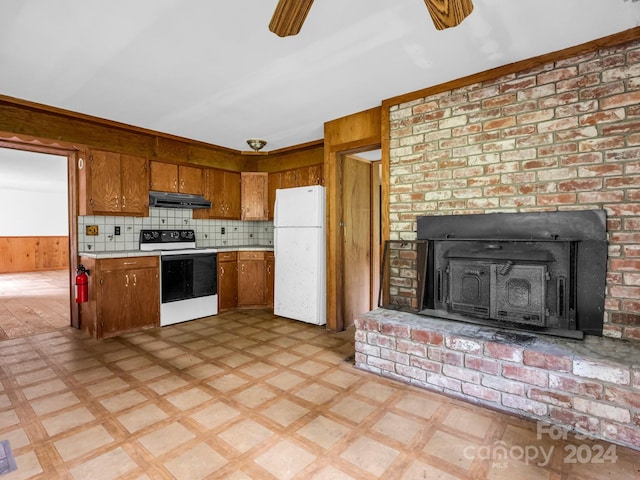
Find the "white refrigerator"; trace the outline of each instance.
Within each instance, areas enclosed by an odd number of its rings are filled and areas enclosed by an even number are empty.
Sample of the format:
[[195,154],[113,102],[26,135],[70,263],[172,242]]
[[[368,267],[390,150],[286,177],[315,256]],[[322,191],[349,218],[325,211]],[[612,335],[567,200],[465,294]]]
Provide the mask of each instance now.
[[280,316],[318,325],[326,325],[326,279],[325,248],[325,188],[319,185],[276,190],[274,221],[275,282],[274,291],[274,313]]

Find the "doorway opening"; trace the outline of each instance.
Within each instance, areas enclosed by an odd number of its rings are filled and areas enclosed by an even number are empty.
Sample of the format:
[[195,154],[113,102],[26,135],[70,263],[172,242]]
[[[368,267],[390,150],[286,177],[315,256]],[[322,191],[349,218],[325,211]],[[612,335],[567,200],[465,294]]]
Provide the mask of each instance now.
[[0,340],[47,332],[70,326],[72,322],[70,282],[69,161],[65,153],[50,153],[10,148],[0,148],[0,201],[7,206],[0,211],[0,303]]
[[342,309],[341,314],[344,329],[352,328],[357,315],[374,309],[378,302],[381,254],[381,149],[344,153],[338,156],[338,175],[340,206],[339,204],[340,260]]

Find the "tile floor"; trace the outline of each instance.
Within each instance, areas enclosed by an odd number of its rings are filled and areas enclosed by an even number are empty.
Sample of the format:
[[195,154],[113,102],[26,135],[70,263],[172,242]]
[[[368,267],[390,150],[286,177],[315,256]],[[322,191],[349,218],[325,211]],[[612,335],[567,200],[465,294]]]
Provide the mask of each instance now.
[[351,333],[329,334],[323,328],[276,317],[268,311],[242,311],[96,342],[69,328],[0,342],[0,440],[9,439],[19,468],[2,479],[173,479],[188,480],[211,479],[319,480],[380,479],[433,480],[474,479],[640,479],[640,452],[572,437],[558,442],[546,434],[537,439],[536,424],[356,370],[352,365],[353,341]]

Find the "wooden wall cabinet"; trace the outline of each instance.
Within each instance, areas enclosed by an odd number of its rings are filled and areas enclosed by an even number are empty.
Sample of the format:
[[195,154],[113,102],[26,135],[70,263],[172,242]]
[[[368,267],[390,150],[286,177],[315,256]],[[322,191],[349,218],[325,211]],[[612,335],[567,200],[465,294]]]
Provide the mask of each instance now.
[[264,172],[241,172],[241,219],[250,221],[255,220],[266,220],[269,218],[268,209],[268,173]]
[[266,304],[266,276],[265,251],[239,251],[237,256],[238,274],[238,307],[264,307]]
[[207,209],[198,209],[193,211],[193,218],[200,219],[222,219],[239,220],[241,216],[241,176],[239,172],[230,171],[212,168],[205,168],[203,171],[203,194],[212,204],[211,208]]
[[298,187],[312,185],[324,185],[323,166],[322,164],[306,166],[293,169],[277,172],[268,173],[268,193],[267,197],[268,213],[268,219],[273,220],[275,208],[275,194],[277,189],[281,189]]
[[164,192],[174,192],[203,195],[203,168],[197,167],[167,163],[152,160],[150,163],[151,176],[150,174],[150,190]]
[[238,280],[237,257],[237,252],[219,252],[217,256],[218,266],[218,309],[220,312],[236,308],[238,303]]
[[98,150],[91,150],[88,161],[79,168],[79,215],[102,215],[149,216],[148,198],[149,172],[147,158]]
[[296,182],[297,186],[320,185],[324,185],[323,168],[323,164],[313,165],[296,169]]
[[90,270],[89,281],[89,301],[80,305],[81,330],[97,339],[105,338],[128,332],[159,326],[160,300],[159,269],[159,256],[137,257],[97,259],[82,256],[79,261]]

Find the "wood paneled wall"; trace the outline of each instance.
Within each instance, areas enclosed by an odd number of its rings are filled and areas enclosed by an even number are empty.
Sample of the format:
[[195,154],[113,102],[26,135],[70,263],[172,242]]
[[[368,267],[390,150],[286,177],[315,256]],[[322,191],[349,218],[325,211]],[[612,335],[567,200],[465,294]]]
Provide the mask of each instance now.
[[28,237],[0,237],[0,273],[32,272],[30,271],[65,269],[69,268],[69,236],[30,236]]

